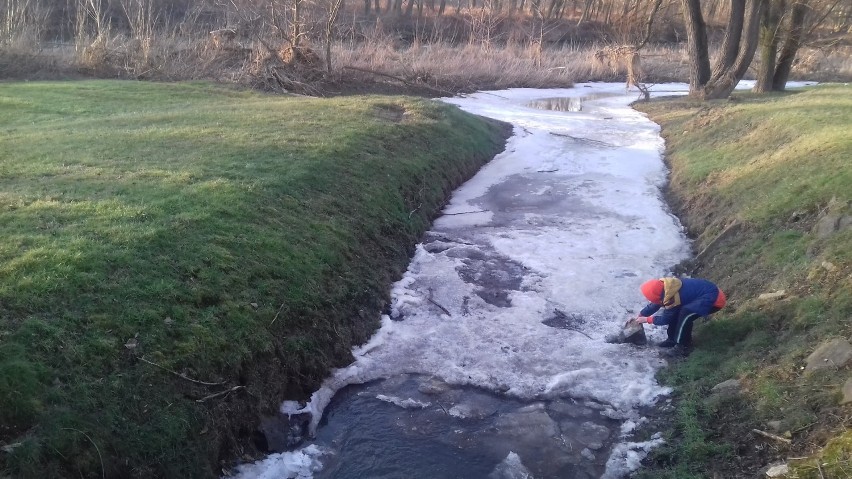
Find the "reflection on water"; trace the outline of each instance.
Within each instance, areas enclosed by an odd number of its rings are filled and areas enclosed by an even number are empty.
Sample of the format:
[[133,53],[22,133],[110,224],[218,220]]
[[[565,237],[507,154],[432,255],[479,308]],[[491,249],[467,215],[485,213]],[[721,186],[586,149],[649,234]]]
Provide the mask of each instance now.
[[601,477],[620,422],[606,417],[603,406],[563,399],[526,403],[471,387],[454,387],[435,378],[413,375],[402,375],[373,383],[345,388],[335,396],[321,423],[315,443],[333,453],[322,457],[324,468],[313,476],[317,479],[342,479],[415,477],[419,479],[533,477],[538,479],[561,478],[588,479]]
[[590,101],[603,98],[618,96],[613,93],[599,93],[578,97],[569,97],[547,98],[538,99],[530,102],[525,106],[538,109],[566,112],[579,112],[583,111],[584,103]]

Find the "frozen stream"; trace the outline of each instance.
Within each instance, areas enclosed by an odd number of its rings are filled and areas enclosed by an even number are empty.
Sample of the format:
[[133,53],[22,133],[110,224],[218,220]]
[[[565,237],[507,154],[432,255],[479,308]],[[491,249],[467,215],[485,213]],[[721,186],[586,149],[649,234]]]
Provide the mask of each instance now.
[[[514,133],[505,150],[453,194],[452,200],[420,244],[404,278],[393,286],[391,311],[371,341],[355,352],[356,362],[331,376],[306,407],[285,402],[284,413],[311,412],[316,438],[302,448],[238,468],[242,478],[570,478],[625,477],[660,439],[637,440],[631,432],[643,420],[642,411],[664,400],[668,390],[657,383],[653,375],[664,363],[653,347],[606,344],[603,337],[618,330],[628,316],[643,305],[638,287],[643,280],[659,275],[688,255],[688,244],[676,219],[666,210],[660,191],[666,176],[658,127],[628,106],[637,93],[625,94],[624,85],[594,83],[561,90],[512,89],[444,100],[470,112],[513,123]],[[686,85],[657,85],[667,93],[686,90]]]

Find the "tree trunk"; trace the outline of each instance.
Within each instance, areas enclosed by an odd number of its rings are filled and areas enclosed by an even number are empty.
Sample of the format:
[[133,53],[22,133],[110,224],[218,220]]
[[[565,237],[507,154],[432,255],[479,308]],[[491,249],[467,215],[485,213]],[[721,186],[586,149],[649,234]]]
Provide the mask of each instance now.
[[794,5],[791,14],[788,28],[785,40],[780,52],[776,69],[772,82],[772,89],[775,91],[782,91],[785,89],[792,67],[794,59],[801,44],[805,20],[809,8],[806,0],[799,0]]
[[701,96],[704,86],[710,78],[711,74],[707,41],[706,28],[701,11],[699,0],[682,0],[688,43],[688,52],[690,68],[690,95]]
[[759,39],[759,28],[762,10],[766,6],[767,0],[751,0],[747,22],[743,34],[743,41],[740,46],[738,56],[733,66],[729,69],[712,78],[704,88],[703,98],[708,100],[727,98],[745,74],[753,59]]
[[301,34],[301,4],[302,0],[295,0],[293,4],[292,35],[292,45],[295,55],[295,50],[298,46],[300,42]]
[[717,60],[710,78],[720,77],[732,68],[739,55],[746,8],[746,0],[731,0],[731,7],[728,21],[722,46],[720,50],[720,56]]
[[781,17],[786,9],[786,0],[781,0],[771,3],[764,10],[761,16],[760,35],[760,41],[759,45],[760,53],[760,62],[753,91],[757,93],[764,93],[772,90],[772,83],[776,65],[776,58],[779,40],[779,30]]
[[[327,13],[325,29],[325,54],[326,70],[330,75],[332,72],[332,61],[331,46],[333,39],[334,29],[339,13],[344,6],[344,0],[332,0]],[[367,5],[369,6],[369,0],[365,0]]]
[[590,11],[594,4],[595,0],[586,0],[580,18],[578,19],[577,26],[581,25],[588,17]]

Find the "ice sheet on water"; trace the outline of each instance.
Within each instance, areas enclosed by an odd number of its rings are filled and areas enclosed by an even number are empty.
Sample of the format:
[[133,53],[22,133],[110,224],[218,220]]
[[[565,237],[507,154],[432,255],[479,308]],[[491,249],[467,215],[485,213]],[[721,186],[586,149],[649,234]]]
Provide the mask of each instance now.
[[510,452],[507,456],[504,461],[497,465],[494,471],[489,475],[489,479],[533,479],[532,475],[529,471],[523,464],[519,455],[514,452]]

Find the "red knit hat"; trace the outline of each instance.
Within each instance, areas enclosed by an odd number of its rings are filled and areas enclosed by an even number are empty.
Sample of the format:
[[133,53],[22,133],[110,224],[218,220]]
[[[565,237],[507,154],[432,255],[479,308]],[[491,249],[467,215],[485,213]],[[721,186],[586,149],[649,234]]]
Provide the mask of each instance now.
[[657,279],[649,280],[642,284],[640,288],[643,295],[651,302],[655,304],[662,304],[664,288],[662,280]]

